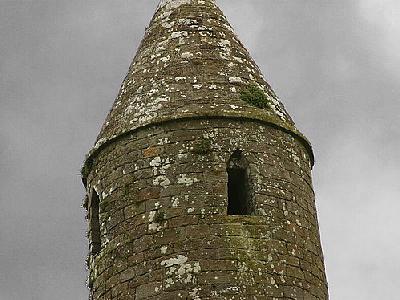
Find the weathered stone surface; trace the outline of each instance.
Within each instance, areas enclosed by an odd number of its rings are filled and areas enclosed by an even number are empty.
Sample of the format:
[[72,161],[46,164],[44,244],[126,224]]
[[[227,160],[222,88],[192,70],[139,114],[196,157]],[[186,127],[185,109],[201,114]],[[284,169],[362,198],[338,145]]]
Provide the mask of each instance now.
[[[86,162],[83,176],[89,196],[93,190],[99,195],[99,228],[90,220],[89,236],[93,245],[96,230],[100,231],[101,252],[89,254],[89,283],[92,299],[164,299],[328,299],[326,281],[311,179],[313,156],[309,143],[296,129],[293,122],[245,49],[234,34],[222,13],[211,0],[163,0],[160,4],[97,141]],[[246,171],[252,211],[248,215],[228,215],[228,162],[237,149],[241,151],[246,162]],[[271,104],[263,110],[241,100],[240,90],[250,84],[258,84]],[[95,207],[89,198],[88,207],[92,217]]]
[[[91,270],[99,279],[105,270],[111,271],[107,287],[118,289],[118,285],[131,280],[137,288],[155,281],[154,272],[161,272],[159,293],[153,295],[154,300],[165,292],[171,292],[175,289],[189,292],[193,289],[200,289],[203,299],[211,299],[216,293],[221,300],[235,292],[239,300],[248,295],[247,289],[251,287],[260,295],[275,297],[286,297],[289,292],[298,295],[317,295],[318,299],[327,299],[324,270],[314,206],[314,194],[309,183],[310,163],[307,151],[299,141],[281,130],[255,122],[241,122],[236,120],[215,119],[211,120],[192,120],[165,123],[161,130],[150,127],[144,129],[150,133],[149,144],[158,144],[162,140],[162,155],[146,159],[137,144],[141,142],[129,136],[119,139],[115,147],[105,147],[94,160],[93,169],[89,177],[89,187],[94,187],[98,191],[114,191],[102,194],[102,201],[117,202],[125,186],[131,184],[136,188],[124,196],[125,205],[123,209],[109,205],[102,207],[101,215],[103,251],[95,258]],[[215,197],[211,190],[217,180],[226,187],[227,178],[226,163],[231,153],[239,147],[244,153],[249,162],[251,180],[254,184],[255,216],[226,216],[227,202],[226,188],[221,188],[221,197]],[[207,138],[211,142],[212,150],[207,156],[192,153],[188,144]],[[172,138],[180,133],[188,122],[200,133],[189,140],[170,142],[165,136]],[[271,154],[285,148],[287,139],[291,141],[291,150],[279,153],[282,163],[281,169],[272,167]],[[147,163],[141,163],[134,167],[133,173],[125,173],[123,165],[135,164],[135,157],[141,157]],[[108,174],[115,164],[123,167],[117,180]],[[150,168],[153,175],[149,178],[138,179],[136,175]],[[132,146],[124,156],[115,156],[127,143]],[[160,186],[160,175],[165,184]],[[255,150],[263,146],[264,151]],[[287,184],[295,180],[297,184]],[[161,193],[171,189],[171,193]]]
[[[226,19],[213,0],[170,0],[174,5],[160,5],[146,31],[145,36],[131,65],[112,109],[102,129],[93,152],[118,136],[142,126],[167,120],[203,116],[228,116],[263,120],[284,128],[299,136],[307,144],[305,137],[299,132],[277,96],[263,77],[260,70],[233,31]],[[242,100],[239,95],[248,85],[256,86],[264,93],[269,104],[267,109],[260,109]],[[145,141],[141,144],[144,149],[150,147]],[[181,141],[190,132],[182,132]]]

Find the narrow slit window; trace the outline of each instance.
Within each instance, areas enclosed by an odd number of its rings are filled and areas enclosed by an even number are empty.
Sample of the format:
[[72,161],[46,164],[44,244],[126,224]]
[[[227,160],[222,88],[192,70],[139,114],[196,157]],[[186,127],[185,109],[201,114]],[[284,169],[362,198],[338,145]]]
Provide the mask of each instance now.
[[228,177],[228,207],[227,211],[228,215],[251,215],[253,210],[252,205],[249,180],[248,175],[248,165],[241,151],[237,150],[232,155],[228,163],[227,169]]
[[90,229],[89,227],[90,235],[90,239],[91,253],[94,257],[95,256],[100,252],[101,248],[101,234],[100,230],[99,209],[100,200],[97,192],[93,189],[92,188],[90,203],[89,202],[90,208],[89,206],[90,218]]

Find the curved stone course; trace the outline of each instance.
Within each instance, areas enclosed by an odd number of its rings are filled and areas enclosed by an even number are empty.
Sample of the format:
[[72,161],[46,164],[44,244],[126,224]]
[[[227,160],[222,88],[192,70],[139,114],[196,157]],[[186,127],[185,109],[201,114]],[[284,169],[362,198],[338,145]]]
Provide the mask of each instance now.
[[[310,172],[310,160],[305,147],[294,138],[281,130],[253,122],[221,120],[196,120],[181,122],[172,122],[166,125],[147,128],[107,146],[97,157],[88,180],[89,186],[95,188],[101,196],[101,226],[103,250],[99,256],[91,260],[90,271],[94,287],[95,299],[107,299],[108,295],[116,294],[117,299],[327,299],[323,263]],[[255,203],[255,216],[227,216],[227,162],[232,152],[241,149],[249,163]],[[202,155],[195,153],[195,147],[205,140],[210,141],[210,151]]]
[[[258,299],[327,300],[328,296],[311,175],[314,159],[310,143],[297,129],[294,123],[219,9],[212,0],[161,0],[93,149],[89,153],[83,167],[82,177],[88,194],[84,205],[88,209],[90,252],[88,258],[90,300],[217,299],[223,300]],[[228,215],[229,181],[228,165],[235,153],[240,153],[240,165],[243,169],[248,207],[245,215]],[[250,86],[268,105],[257,107],[241,99],[241,92]]]
[[178,1],[162,1],[146,32],[145,36],[122,84],[119,94],[98,138],[97,146],[114,137],[130,129],[149,123],[161,117],[178,114],[216,112],[248,113],[257,116],[260,109],[256,109],[240,99],[240,91],[248,84],[256,84],[263,90],[272,104],[271,109],[263,110],[263,114],[280,125],[297,131],[293,122],[276,95],[263,77],[258,67],[232,30],[225,17],[212,0],[200,1],[196,0]]

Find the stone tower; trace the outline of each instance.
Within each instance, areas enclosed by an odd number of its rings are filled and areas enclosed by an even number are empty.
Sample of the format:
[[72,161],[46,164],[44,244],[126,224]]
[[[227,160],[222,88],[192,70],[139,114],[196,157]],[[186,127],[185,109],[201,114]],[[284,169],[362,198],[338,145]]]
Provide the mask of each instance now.
[[87,191],[85,205],[88,211],[90,250],[88,259],[90,298],[95,300],[190,299],[328,299],[327,287],[311,178],[313,155],[310,143],[296,128],[294,123],[250,56],[213,0],[161,0],[93,149],[89,153],[82,169],[83,181]]

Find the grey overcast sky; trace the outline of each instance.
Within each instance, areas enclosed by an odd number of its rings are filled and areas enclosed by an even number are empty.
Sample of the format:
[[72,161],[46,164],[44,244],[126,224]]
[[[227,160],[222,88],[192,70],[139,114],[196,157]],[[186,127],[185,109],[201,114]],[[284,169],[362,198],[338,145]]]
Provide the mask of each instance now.
[[[220,5],[241,39],[248,48],[301,130],[309,137],[315,149],[316,159],[314,178],[321,233],[332,300],[354,300],[399,299],[400,275],[400,150],[400,0],[219,0]],[[79,170],[85,154],[93,144],[102,123],[113,102],[123,78],[157,4],[158,0],[59,0],[0,0],[0,300],[87,300],[85,261],[87,249],[84,214],[80,204],[85,194],[80,182]]]

